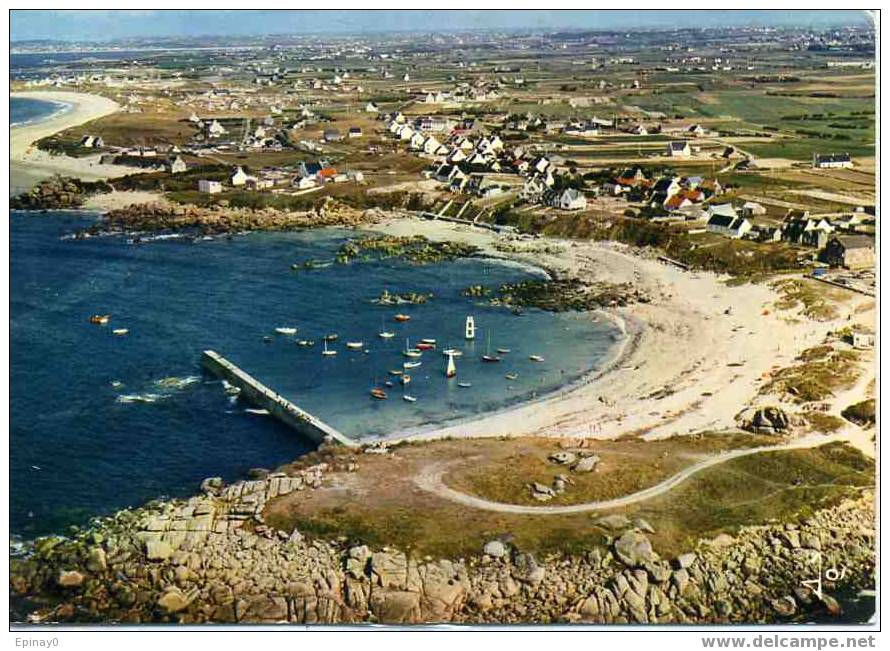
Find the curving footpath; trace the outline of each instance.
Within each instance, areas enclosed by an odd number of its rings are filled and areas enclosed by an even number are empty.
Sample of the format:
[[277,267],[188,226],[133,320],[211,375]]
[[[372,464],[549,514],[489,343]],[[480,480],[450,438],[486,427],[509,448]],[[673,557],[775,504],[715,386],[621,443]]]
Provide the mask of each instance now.
[[445,485],[441,477],[452,463],[435,463],[422,468],[419,474],[414,477],[415,484],[420,488],[443,498],[469,507],[504,513],[538,515],[552,515],[567,514],[623,507],[658,496],[674,488],[693,475],[705,469],[733,459],[760,453],[814,447],[844,439],[844,435],[836,434],[831,436],[817,435],[810,435],[787,444],[735,450],[722,453],[694,464],[663,481],[646,489],[615,499],[560,506],[537,506],[513,504],[490,501],[455,490]]

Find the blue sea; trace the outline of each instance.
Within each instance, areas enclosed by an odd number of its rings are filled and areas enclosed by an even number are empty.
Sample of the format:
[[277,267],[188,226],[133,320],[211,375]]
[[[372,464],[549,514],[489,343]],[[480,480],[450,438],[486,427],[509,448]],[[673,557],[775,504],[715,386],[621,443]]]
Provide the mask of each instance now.
[[59,102],[18,97],[10,97],[10,126],[12,127],[44,120],[60,112],[70,109],[70,105]]
[[[612,327],[579,314],[554,314],[530,309],[520,316],[464,298],[462,290],[475,282],[493,285],[538,277],[538,271],[483,259],[467,259],[426,266],[391,260],[335,264],[319,270],[294,272],[290,264],[310,259],[328,259],[354,231],[331,229],[293,233],[254,233],[205,241],[174,237],[135,245],[125,235],[73,240],[69,234],[94,222],[96,215],[72,212],[11,213],[11,524],[13,533],[26,537],[53,531],[96,515],[163,495],[190,495],[205,476],[220,475],[232,481],[253,467],[274,467],[309,451],[313,444],[272,419],[244,411],[246,405],[231,401],[220,382],[200,370],[201,350],[213,348],[293,401],[352,437],[371,439],[399,431],[491,411],[557,389],[600,365],[617,341]],[[458,362],[458,380],[473,383],[468,390],[445,378],[443,356],[426,351],[408,389],[418,402],[402,401],[400,387],[391,387],[388,401],[373,401],[368,391],[388,379],[387,370],[401,367],[406,339],[416,343],[421,338],[436,338],[440,344],[465,348]],[[372,302],[383,290],[433,292],[434,299],[420,306],[384,307]],[[480,362],[490,331],[492,346],[512,349],[499,365]],[[337,357],[321,356],[322,335],[338,332]],[[480,331],[475,344],[463,339],[465,316],[473,314]],[[111,314],[107,327],[89,323],[92,314]],[[345,349],[348,340],[362,340],[369,353]],[[282,326],[299,328],[295,337],[274,334]],[[398,334],[387,342],[376,335],[383,327]],[[392,320],[397,311],[412,315],[405,325]],[[297,346],[300,338],[316,340],[314,348]],[[528,354],[544,355],[545,364],[528,361]],[[114,336],[116,327],[129,329],[127,336]]]

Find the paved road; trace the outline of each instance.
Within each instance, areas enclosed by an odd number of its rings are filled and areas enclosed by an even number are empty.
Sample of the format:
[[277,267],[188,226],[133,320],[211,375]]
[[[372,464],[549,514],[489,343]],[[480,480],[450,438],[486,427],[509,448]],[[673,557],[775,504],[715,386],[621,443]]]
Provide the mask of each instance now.
[[551,515],[566,514],[600,510],[626,506],[658,496],[674,488],[693,475],[705,469],[737,458],[765,452],[814,447],[838,440],[843,440],[843,436],[810,435],[782,445],[732,450],[706,459],[688,467],[658,484],[638,492],[615,499],[560,506],[539,506],[512,504],[490,501],[455,490],[445,485],[441,477],[451,464],[442,462],[431,464],[421,469],[420,473],[413,478],[417,486],[442,498],[474,508],[505,513],[540,515]]

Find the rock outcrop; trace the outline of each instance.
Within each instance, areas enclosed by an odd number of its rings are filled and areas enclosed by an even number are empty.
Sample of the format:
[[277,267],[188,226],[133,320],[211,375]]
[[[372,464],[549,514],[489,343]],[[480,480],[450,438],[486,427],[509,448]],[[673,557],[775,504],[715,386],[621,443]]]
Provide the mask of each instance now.
[[[653,529],[643,520],[612,516],[598,520],[614,534],[607,547],[594,547],[586,554],[537,557],[503,540],[488,541],[477,556],[459,560],[419,558],[394,549],[376,549],[346,541],[313,540],[296,531],[281,531],[267,525],[262,514],[269,499],[321,486],[328,466],[323,463],[290,474],[276,473],[226,486],[217,478],[203,482],[203,493],[187,500],[156,502],[100,520],[71,538],[51,537],[35,540],[29,556],[11,561],[11,593],[30,621],[149,623],[162,622],[348,623],[495,622],[691,623],[772,622],[811,617],[813,613],[838,612],[838,604],[828,594],[840,587],[859,588],[874,586],[875,548],[873,495],[870,491],[797,524],[747,527],[734,536],[723,534],[674,559],[659,558],[646,534]],[[800,582],[810,577],[801,553],[818,549],[825,567],[844,567],[843,585],[824,581],[825,596],[821,601]]]

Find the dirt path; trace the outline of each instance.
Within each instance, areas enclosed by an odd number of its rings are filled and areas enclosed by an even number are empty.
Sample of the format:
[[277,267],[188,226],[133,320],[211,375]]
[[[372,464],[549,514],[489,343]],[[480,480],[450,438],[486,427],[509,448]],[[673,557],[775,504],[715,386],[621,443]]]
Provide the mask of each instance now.
[[537,506],[513,504],[490,501],[461,492],[446,486],[442,480],[442,476],[450,464],[445,462],[440,462],[424,466],[414,478],[414,483],[420,488],[443,498],[469,507],[504,513],[539,515],[557,515],[593,511],[623,507],[661,495],[674,488],[695,474],[705,469],[737,458],[765,452],[815,447],[831,442],[850,438],[841,434],[829,435],[810,435],[786,444],[734,450],[710,457],[690,466],[656,485],[629,495],[614,499],[559,506]]

